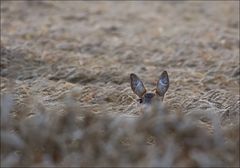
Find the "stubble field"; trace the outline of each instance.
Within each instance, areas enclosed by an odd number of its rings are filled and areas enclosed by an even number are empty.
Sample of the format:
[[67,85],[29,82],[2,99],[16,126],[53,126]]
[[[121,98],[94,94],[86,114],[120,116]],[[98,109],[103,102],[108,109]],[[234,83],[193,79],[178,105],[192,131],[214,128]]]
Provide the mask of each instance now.
[[[195,2],[191,1],[173,2],[89,2],[19,1],[11,2],[1,1],[1,154],[1,166],[145,166],[157,167],[176,166],[239,166],[239,82],[240,78],[239,57],[239,1],[223,2]],[[169,72],[170,86],[162,104],[145,113],[141,111],[136,95],[131,91],[129,73],[136,73],[143,81],[148,90],[154,89],[160,74],[165,70]]]

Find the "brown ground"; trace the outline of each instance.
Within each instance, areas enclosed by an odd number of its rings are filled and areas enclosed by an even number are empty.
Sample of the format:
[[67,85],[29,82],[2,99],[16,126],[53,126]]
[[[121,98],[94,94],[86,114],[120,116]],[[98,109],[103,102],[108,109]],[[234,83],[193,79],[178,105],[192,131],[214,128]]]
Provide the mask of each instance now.
[[179,111],[185,113],[193,114],[198,111],[209,110],[221,117],[221,124],[231,124],[239,120],[239,81],[240,77],[239,60],[239,1],[223,2],[191,2],[187,1],[177,2],[79,2],[27,1],[23,2],[1,2],[1,95],[11,92],[15,101],[14,116],[16,120],[24,118],[33,113],[37,113],[37,103],[42,104],[46,110],[57,115],[65,111],[64,104],[67,97],[73,97],[76,103],[76,108],[81,109],[77,116],[81,117],[83,112],[102,114],[117,114],[121,113],[132,115],[137,113],[137,107],[136,96],[132,93],[129,82],[129,74],[134,72],[144,81],[147,88],[153,89],[158,78],[163,70],[167,70],[170,78],[170,87],[165,98],[165,105],[172,111]]

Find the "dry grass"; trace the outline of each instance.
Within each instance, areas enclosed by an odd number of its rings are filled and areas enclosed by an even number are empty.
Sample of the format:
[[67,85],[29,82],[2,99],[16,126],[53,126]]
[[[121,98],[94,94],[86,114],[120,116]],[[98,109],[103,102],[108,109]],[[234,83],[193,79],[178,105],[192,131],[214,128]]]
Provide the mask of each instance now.
[[[239,2],[100,2],[55,2],[26,1],[22,2],[1,2],[1,107],[1,167],[13,167],[17,166],[30,167],[34,166],[59,167],[100,167],[121,167],[125,166],[166,167],[239,167],[239,52]],[[148,89],[154,89],[157,80],[162,70],[167,70],[170,78],[170,86],[163,104],[154,105],[149,109],[142,109],[130,87],[129,74],[133,72],[139,75]]]
[[[178,166],[211,166],[231,166],[239,166],[239,137],[237,136],[239,132],[239,123],[234,123],[225,127],[221,127],[218,115],[211,115],[212,111],[209,112],[209,118],[212,123],[213,129],[213,133],[204,125],[199,125],[199,118],[195,116],[184,116],[183,113],[169,112],[160,105],[153,106],[153,108],[142,115],[137,117],[130,115],[104,115],[100,116],[89,112],[84,112],[71,98],[67,99],[65,104],[66,112],[61,115],[52,114],[39,102],[34,109],[35,115],[31,115],[20,120],[15,120],[11,118],[10,112],[12,104],[10,95],[6,95],[2,97],[1,121],[1,142],[2,148],[1,163],[3,167],[22,166],[85,166],[135,166],[165,167]],[[83,116],[76,116],[81,113]]]

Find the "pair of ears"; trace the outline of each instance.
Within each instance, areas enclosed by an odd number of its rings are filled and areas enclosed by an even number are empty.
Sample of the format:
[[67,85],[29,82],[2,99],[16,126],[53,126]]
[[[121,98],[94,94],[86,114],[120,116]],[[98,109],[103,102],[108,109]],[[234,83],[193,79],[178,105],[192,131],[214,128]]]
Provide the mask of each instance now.
[[[140,79],[136,74],[132,73],[131,75],[130,73],[131,87],[132,89],[135,94],[140,98],[146,93],[146,90],[143,83]],[[161,74],[156,86],[156,94],[157,94],[161,97],[163,97],[167,90],[168,90],[169,86],[169,79],[167,71],[163,71],[162,74]]]

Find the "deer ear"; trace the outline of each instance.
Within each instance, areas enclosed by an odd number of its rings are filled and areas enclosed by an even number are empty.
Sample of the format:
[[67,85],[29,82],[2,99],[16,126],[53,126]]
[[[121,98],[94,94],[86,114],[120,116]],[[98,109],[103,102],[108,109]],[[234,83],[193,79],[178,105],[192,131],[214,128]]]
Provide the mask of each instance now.
[[156,93],[160,96],[163,97],[167,91],[169,87],[169,79],[167,71],[165,71],[161,74],[160,78],[157,83]]
[[131,87],[134,93],[140,97],[141,98],[146,91],[145,87],[144,87],[143,83],[139,78],[138,76],[132,73],[131,75],[130,73]]

